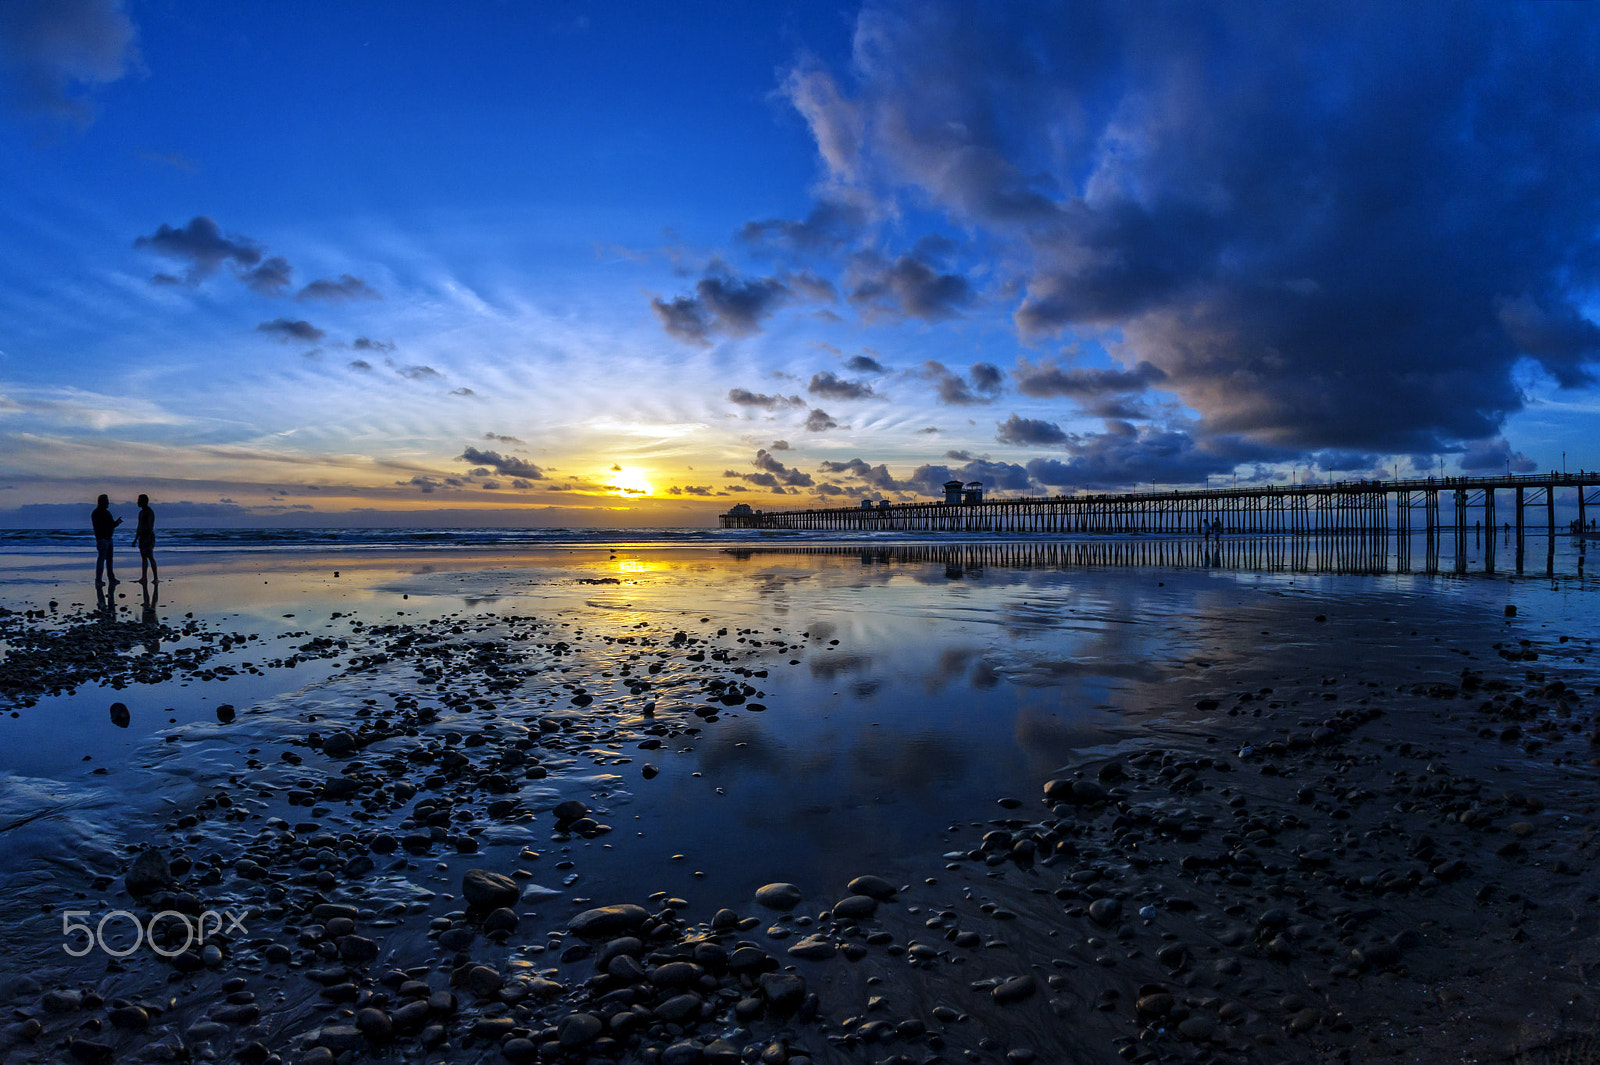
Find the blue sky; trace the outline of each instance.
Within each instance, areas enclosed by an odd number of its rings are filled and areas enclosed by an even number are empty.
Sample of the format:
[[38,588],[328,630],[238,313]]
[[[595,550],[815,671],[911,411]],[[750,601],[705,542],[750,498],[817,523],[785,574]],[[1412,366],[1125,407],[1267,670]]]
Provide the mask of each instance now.
[[268,5],[16,0],[0,13],[0,523],[66,524],[101,490],[119,500],[147,490],[170,519],[193,523],[700,524],[735,501],[776,507],[924,496],[953,474],[1017,494],[1317,475],[1469,469],[1595,467],[1596,268],[1597,21],[1584,6],[1057,5],[397,4]]

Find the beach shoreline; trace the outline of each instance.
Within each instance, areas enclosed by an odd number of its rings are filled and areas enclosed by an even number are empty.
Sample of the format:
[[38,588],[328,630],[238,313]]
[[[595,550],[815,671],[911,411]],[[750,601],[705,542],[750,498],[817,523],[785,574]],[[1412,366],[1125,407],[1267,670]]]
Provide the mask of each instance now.
[[[1550,611],[1559,596],[1530,581],[1541,614],[1484,617],[1502,589],[1481,587],[1451,609],[1448,647],[1379,613],[1426,597],[1394,582],[1137,569],[1103,576],[990,567],[953,576],[933,564],[806,555],[741,557],[593,547],[531,560],[324,556],[171,571],[216,644],[255,634],[260,688],[216,711],[245,678],[202,677],[228,654],[193,663],[194,712],[147,739],[106,778],[162,780],[150,805],[100,817],[89,856],[9,870],[37,913],[16,956],[40,961],[0,987],[26,1014],[5,1032],[14,1060],[113,1060],[207,1048],[243,1060],[738,1060],[750,1048],[775,1060],[1418,1060],[1483,1060],[1562,1037],[1584,1014],[1550,989],[1580,992],[1592,955],[1587,896],[1593,633]],[[66,959],[58,916],[67,899],[90,913],[238,909],[247,929],[210,956]],[[511,878],[514,917],[459,902],[473,868]],[[170,873],[132,896],[126,879],[139,841],[159,849]],[[766,871],[787,868],[800,893],[792,911],[765,907],[754,898]],[[571,918],[609,904],[642,907],[583,926]],[[918,630],[952,644],[912,659]],[[931,667],[947,671],[940,688],[910,683]],[[1242,627],[1273,625],[1252,649]],[[922,712],[943,743],[909,725]],[[819,743],[841,758],[804,763]]]

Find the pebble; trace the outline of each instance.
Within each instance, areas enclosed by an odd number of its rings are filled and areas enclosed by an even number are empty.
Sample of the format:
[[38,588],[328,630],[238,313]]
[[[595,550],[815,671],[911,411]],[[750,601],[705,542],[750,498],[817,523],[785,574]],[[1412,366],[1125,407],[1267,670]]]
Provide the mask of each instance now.
[[1031,974],[1025,974],[1002,981],[992,989],[991,995],[995,1002],[1003,1005],[1016,1003],[1031,997],[1037,990],[1037,979]]
[[848,889],[855,895],[864,895],[880,901],[888,901],[897,895],[899,889],[884,878],[870,874],[857,877],[849,882]]
[[766,884],[757,890],[754,898],[757,903],[770,909],[785,911],[793,909],[801,900],[803,896],[800,888],[794,884],[778,882]]
[[506,876],[479,868],[473,868],[464,873],[462,884],[462,896],[471,908],[479,910],[492,910],[514,906],[520,900],[521,892],[514,880]]
[[857,894],[846,897],[835,904],[832,911],[835,917],[852,920],[857,920],[872,916],[876,912],[878,905],[878,900],[870,896]]

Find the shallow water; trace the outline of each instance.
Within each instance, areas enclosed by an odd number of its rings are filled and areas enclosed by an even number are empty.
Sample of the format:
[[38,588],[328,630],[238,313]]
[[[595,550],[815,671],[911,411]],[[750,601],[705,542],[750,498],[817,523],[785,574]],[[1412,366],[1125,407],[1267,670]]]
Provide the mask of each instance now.
[[[421,889],[450,890],[466,867],[507,862],[525,845],[547,850],[531,869],[554,894],[547,913],[561,920],[584,900],[629,901],[660,890],[712,909],[777,879],[804,885],[822,903],[863,870],[907,878],[945,850],[970,846],[1000,797],[1031,801],[1056,770],[1137,737],[1200,744],[1221,733],[1234,743],[1241,727],[1195,705],[1209,696],[1258,692],[1257,714],[1275,685],[1360,672],[1398,684],[1444,681],[1525,638],[1540,650],[1539,669],[1592,693],[1600,588],[1579,564],[1578,544],[1557,540],[1549,577],[1488,575],[1477,557],[1463,575],[1449,557],[1431,573],[1391,545],[1146,540],[1058,544],[1023,541],[846,545],[831,543],[623,546],[579,544],[516,552],[476,547],[338,550],[322,546],[244,553],[193,546],[164,558],[156,617],[202,622],[202,632],[257,634],[205,663],[212,674],[120,688],[89,684],[0,717],[0,917],[15,958],[58,957],[59,919],[49,911],[54,881],[110,876],[146,826],[260,761],[250,780],[268,780],[274,753],[320,718],[325,729],[368,698],[423,690],[411,662],[350,675],[339,657],[268,666],[315,636],[363,643],[363,627],[457,619],[490,626],[515,615],[583,634],[590,652],[546,665],[540,678],[467,718],[442,717],[437,728],[524,727],[552,709],[575,714],[570,686],[583,686],[612,720],[629,721],[653,698],[662,712],[700,702],[699,671],[670,667],[649,695],[632,696],[614,675],[634,651],[604,638],[683,630],[736,654],[765,710],[736,705],[655,753],[598,741],[585,758],[549,762],[550,776],[531,792],[544,804],[581,796],[614,828],[613,835],[562,845],[576,871],[559,870],[544,829],[496,825],[481,838],[486,850],[374,886],[374,898],[415,901]],[[93,588],[68,580],[83,559],[40,550],[14,557],[1,606],[94,614]],[[116,623],[136,623],[144,613],[140,586],[125,582],[111,605]],[[1549,773],[1511,749],[1498,756],[1506,772]],[[125,726],[111,718],[113,701],[129,707]],[[220,703],[237,707],[234,720],[218,720]],[[645,761],[659,764],[660,776],[642,779]]]

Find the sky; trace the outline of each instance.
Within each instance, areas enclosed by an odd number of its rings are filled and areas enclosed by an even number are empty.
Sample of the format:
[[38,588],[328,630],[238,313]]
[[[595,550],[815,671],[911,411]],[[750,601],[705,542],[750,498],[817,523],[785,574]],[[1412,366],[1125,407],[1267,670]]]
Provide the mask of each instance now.
[[146,491],[165,525],[704,526],[736,502],[766,509],[932,498],[954,476],[1004,496],[1376,476],[1600,467],[1600,194],[1600,13],[1590,5],[1494,3],[728,3],[212,4],[189,0],[5,0],[0,13],[0,526],[75,527],[102,491],[119,505]]

